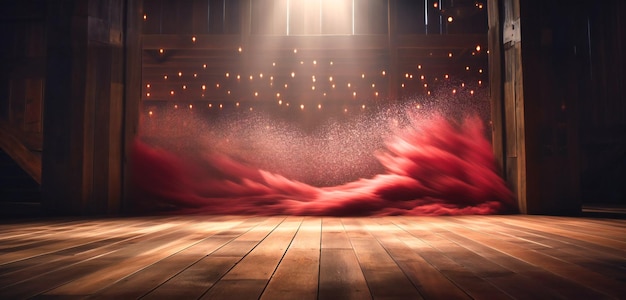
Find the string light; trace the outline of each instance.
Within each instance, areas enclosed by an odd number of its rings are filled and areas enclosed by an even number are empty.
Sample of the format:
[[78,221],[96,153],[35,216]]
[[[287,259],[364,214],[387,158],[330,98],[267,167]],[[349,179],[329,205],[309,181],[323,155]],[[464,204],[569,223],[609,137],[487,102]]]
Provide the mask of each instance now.
[[[309,92],[309,95],[303,95],[306,100],[309,97],[319,97],[321,93],[325,98],[328,94],[324,91],[330,86],[334,90],[337,84],[341,85],[346,84],[349,93],[351,93],[353,98],[357,98],[357,94],[369,95],[370,98],[373,95],[377,100],[379,96],[387,94],[387,84],[382,84],[387,80],[381,79],[377,81],[368,79],[369,83],[366,81],[361,82],[357,80],[359,73],[353,74],[344,77],[347,79],[345,82],[343,76],[335,75],[329,69],[323,68],[324,70],[311,69],[311,66],[316,66],[318,63],[317,59],[310,60],[306,59],[304,60],[295,60],[296,66],[298,61],[303,65],[306,60],[312,63],[306,70],[302,67],[303,69],[294,68],[293,71],[283,75],[290,76],[295,79],[296,75],[295,69],[299,71],[299,76],[298,81],[292,80],[289,84],[296,88],[300,89],[302,82],[306,87],[307,76],[311,76],[311,91],[319,91],[317,94]],[[289,80],[283,80],[285,79],[281,74],[273,75],[269,75],[273,72],[262,73],[264,72],[256,72],[253,74],[248,76],[250,83],[244,80],[239,88],[248,90],[248,95],[252,92],[254,96],[260,99],[265,99],[258,95],[263,93],[264,97],[267,94],[272,95],[273,92],[276,96],[275,101],[278,101],[278,105],[284,105],[289,106],[289,103],[283,103],[281,96],[285,97],[286,96],[276,92],[277,89],[272,91],[273,88],[274,76],[280,76],[276,78],[281,80],[277,82],[278,86],[285,84],[284,85],[285,90],[280,91],[284,94],[288,88],[288,84]],[[406,88],[406,92],[416,92],[421,90],[421,94],[425,92],[428,96],[432,95],[432,91],[428,90],[430,81],[433,81],[434,85],[438,85],[435,83],[442,78],[441,75],[432,74],[427,72],[417,71],[418,74],[412,74],[407,72],[403,75],[406,79],[401,82],[401,88]],[[170,90],[170,96],[175,97],[176,93],[180,93],[180,97],[187,97],[187,94],[192,99],[199,96],[198,94],[205,96],[204,92],[207,88],[207,84],[211,84],[210,82],[200,85],[202,93],[197,89],[197,83],[201,83],[208,78],[203,77],[201,81],[195,83],[196,81],[187,80],[188,82],[180,85],[181,89],[176,92],[176,88]],[[467,51],[474,55],[483,50],[480,44],[474,44],[474,50],[471,45]],[[484,73],[482,68],[475,65],[470,67],[471,63],[468,63],[468,65],[459,67],[464,67],[466,71],[477,70],[480,74]],[[414,75],[419,78],[422,82],[420,83],[423,87],[423,89],[414,89],[420,86],[412,85],[410,79],[413,79]],[[148,83],[145,83],[146,90],[144,92],[145,97],[152,99],[150,89],[152,84]],[[265,85],[265,81],[258,80],[258,83],[253,83],[254,75],[258,75],[257,79],[264,79],[266,76],[270,79],[269,85]],[[215,97],[224,96],[221,91],[219,92],[215,91],[214,94],[207,93],[208,99]],[[465,89],[459,90],[455,88],[451,90],[453,95],[459,92],[461,94],[465,94]],[[329,98],[333,100],[337,97],[341,98],[344,92],[345,90],[338,94],[331,94],[332,98]],[[322,59],[319,63],[324,64],[324,60],[328,62],[330,66],[334,66],[334,61]],[[311,105],[310,109],[316,105],[320,110],[323,104],[317,104],[307,103],[306,106]],[[382,69],[378,69],[382,77],[386,76],[386,70]],[[327,74],[321,74],[311,75],[311,73],[319,71],[328,72]],[[317,84],[317,76],[322,76],[322,85]],[[214,82],[216,90],[222,87],[220,82]],[[190,40],[194,43],[197,42],[197,36],[192,35]],[[469,95],[475,95],[478,91],[473,89],[469,90]],[[413,64],[419,70],[423,70],[423,65],[419,64]],[[447,54],[449,58],[452,58],[455,54],[450,50]],[[184,76],[182,70],[175,73],[181,78]],[[366,73],[364,72],[359,74],[362,79],[366,79]],[[223,73],[226,78],[230,78],[231,76],[230,72]],[[186,92],[188,84],[192,84],[189,94]],[[296,104],[296,107],[300,107],[303,111],[305,104]],[[347,109],[354,110],[352,106],[343,109],[345,113],[349,110]],[[323,79],[324,77],[328,78],[329,85],[326,85]],[[164,54],[165,50],[164,48],[160,48],[158,53]],[[443,78],[450,79],[450,74],[444,74]],[[466,59],[467,52],[460,57],[462,60]],[[168,74],[162,75],[164,80],[168,80]],[[357,81],[357,85],[353,86],[349,81]],[[458,87],[466,88],[466,85],[462,82]],[[193,78],[198,78],[199,73],[193,73]],[[208,65],[206,64],[202,64],[202,69],[207,69]],[[241,75],[237,74],[236,77],[238,81],[241,79]],[[482,86],[482,80],[477,80],[479,86]],[[298,53],[298,48],[293,49],[294,54]],[[243,51],[241,46],[237,48],[240,53]],[[186,73],[195,70],[190,68],[192,70],[184,69]],[[426,77],[424,74],[431,76],[427,82]],[[213,103],[209,103],[208,107],[212,109]],[[270,65],[266,65],[266,69],[262,70],[266,72]],[[231,95],[231,90],[227,90],[227,95]],[[276,66],[277,62],[272,62],[272,66]],[[383,86],[382,90],[376,84]],[[365,109],[365,103],[360,108]],[[371,89],[367,88],[368,83],[371,87]],[[237,106],[240,107],[240,102],[237,102]],[[363,96],[361,96],[358,101],[362,100]],[[228,80],[224,83],[228,86]],[[228,106],[233,104],[226,103],[227,107]],[[201,74],[205,77],[205,72]],[[219,104],[221,109],[223,104]],[[416,108],[420,108],[419,103]],[[185,81],[185,79],[181,79],[180,81]],[[161,95],[158,92],[156,96]],[[172,98],[173,99],[180,100],[182,99]],[[442,54],[446,54],[445,50]],[[187,79],[189,75],[185,75]],[[450,16],[451,20],[454,17]],[[192,108],[191,103],[189,108]],[[376,77],[374,70],[374,77]],[[227,99],[232,99],[236,97],[230,98]],[[246,76],[244,72],[243,76]],[[470,74],[476,74],[475,72]],[[391,91],[390,94],[394,94]],[[211,64],[210,60],[208,63]],[[398,75],[402,76],[401,73]],[[372,74],[367,75],[371,76]]]

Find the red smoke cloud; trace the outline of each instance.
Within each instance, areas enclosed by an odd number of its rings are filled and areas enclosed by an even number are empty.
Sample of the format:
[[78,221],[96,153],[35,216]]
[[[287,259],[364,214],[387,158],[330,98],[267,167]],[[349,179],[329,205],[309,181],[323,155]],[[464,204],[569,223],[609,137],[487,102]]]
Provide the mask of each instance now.
[[318,187],[284,177],[237,161],[227,155],[216,153],[207,153],[198,157],[190,158],[152,146],[136,140],[131,161],[136,204],[138,211],[168,211],[184,213],[197,212],[217,214],[342,215],[444,215],[504,213],[515,211],[515,204],[512,194],[496,171],[491,145],[484,135],[484,128],[480,119],[476,117],[467,118],[460,124],[452,124],[442,117],[436,117],[428,122],[413,122],[386,142],[386,150],[375,155],[387,171],[368,179],[361,179],[346,184],[330,187]]

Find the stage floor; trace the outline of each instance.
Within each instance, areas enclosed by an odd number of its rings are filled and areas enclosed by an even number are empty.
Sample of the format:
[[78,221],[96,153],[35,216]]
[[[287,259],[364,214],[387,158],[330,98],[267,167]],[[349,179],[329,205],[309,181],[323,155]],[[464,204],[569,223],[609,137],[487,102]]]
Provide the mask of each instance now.
[[378,299],[471,299],[579,299],[626,298],[626,220],[539,216],[507,215],[501,216],[422,217],[373,217],[351,218],[279,216],[264,217],[234,216],[176,216],[86,219],[46,219],[0,223],[0,299],[39,297],[127,299],[139,298],[190,299]]

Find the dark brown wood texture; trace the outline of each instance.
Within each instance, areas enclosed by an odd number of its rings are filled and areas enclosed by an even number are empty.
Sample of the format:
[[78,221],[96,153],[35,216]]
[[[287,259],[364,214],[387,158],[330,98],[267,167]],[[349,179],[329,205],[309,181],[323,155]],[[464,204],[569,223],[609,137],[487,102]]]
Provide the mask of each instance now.
[[372,299],[591,299],[622,298],[626,297],[626,220],[511,215],[507,216],[418,217],[388,217],[354,218],[281,216],[263,217],[220,216],[190,216],[37,220],[0,223],[0,299],[39,297],[118,299],[148,298],[169,299]]

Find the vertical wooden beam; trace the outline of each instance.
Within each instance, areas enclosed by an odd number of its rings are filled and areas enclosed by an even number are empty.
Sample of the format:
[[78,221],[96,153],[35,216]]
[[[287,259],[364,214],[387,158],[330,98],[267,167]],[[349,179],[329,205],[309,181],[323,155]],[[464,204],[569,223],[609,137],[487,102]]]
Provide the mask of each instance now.
[[505,167],[504,150],[504,144],[503,140],[504,136],[503,126],[504,122],[503,97],[503,86],[502,71],[504,63],[502,44],[502,24],[500,18],[502,11],[500,5],[501,1],[495,0],[488,0],[487,6],[488,10],[488,44],[489,58],[488,62],[491,112],[491,120],[490,124],[492,132],[492,142],[494,154],[498,168],[502,171]]
[[[504,0],[499,20],[503,22],[504,62],[503,83],[503,111],[498,110],[498,86],[492,86],[494,120],[501,112],[503,116],[501,121],[505,176],[517,198],[520,212],[530,214],[568,214],[580,212],[580,198],[577,105],[579,94],[571,91],[578,90],[580,57],[577,53],[576,36],[582,32],[572,32],[585,26],[575,26],[580,18],[576,17],[585,6],[570,5],[564,1],[545,3],[535,0]],[[499,145],[493,144],[497,154]],[[490,33],[490,39],[497,38]],[[496,15],[490,11],[490,17]],[[497,136],[493,139],[497,144]]]
[[126,0],[126,6],[124,34],[125,41],[124,56],[125,71],[124,78],[124,102],[123,153],[123,192],[122,211],[128,212],[133,210],[133,199],[131,183],[131,173],[129,162],[134,141],[139,132],[139,121],[142,104],[141,100],[142,86],[142,47],[141,38],[142,36],[143,0]]
[[44,135],[42,165],[42,204],[47,210],[57,214],[107,214],[119,212],[121,207],[123,130],[125,73],[124,42],[125,15],[127,0],[113,0],[104,2],[71,0],[62,0],[49,3],[47,20],[48,48],[44,121]]
[[[73,19],[76,3],[71,0],[65,0],[48,3],[47,8],[47,68],[45,94],[43,151],[42,158],[42,206],[48,211],[55,213],[77,213],[82,210],[83,188],[83,155],[84,105],[85,84],[84,79],[86,64],[86,53],[85,48],[87,37],[86,31],[87,25],[85,20]],[[72,28],[75,23],[77,28]]]
[[397,8],[397,0],[388,0],[388,46],[389,60],[388,81],[388,98],[392,101],[398,100],[399,81],[398,62],[397,29],[397,19],[398,15]]

